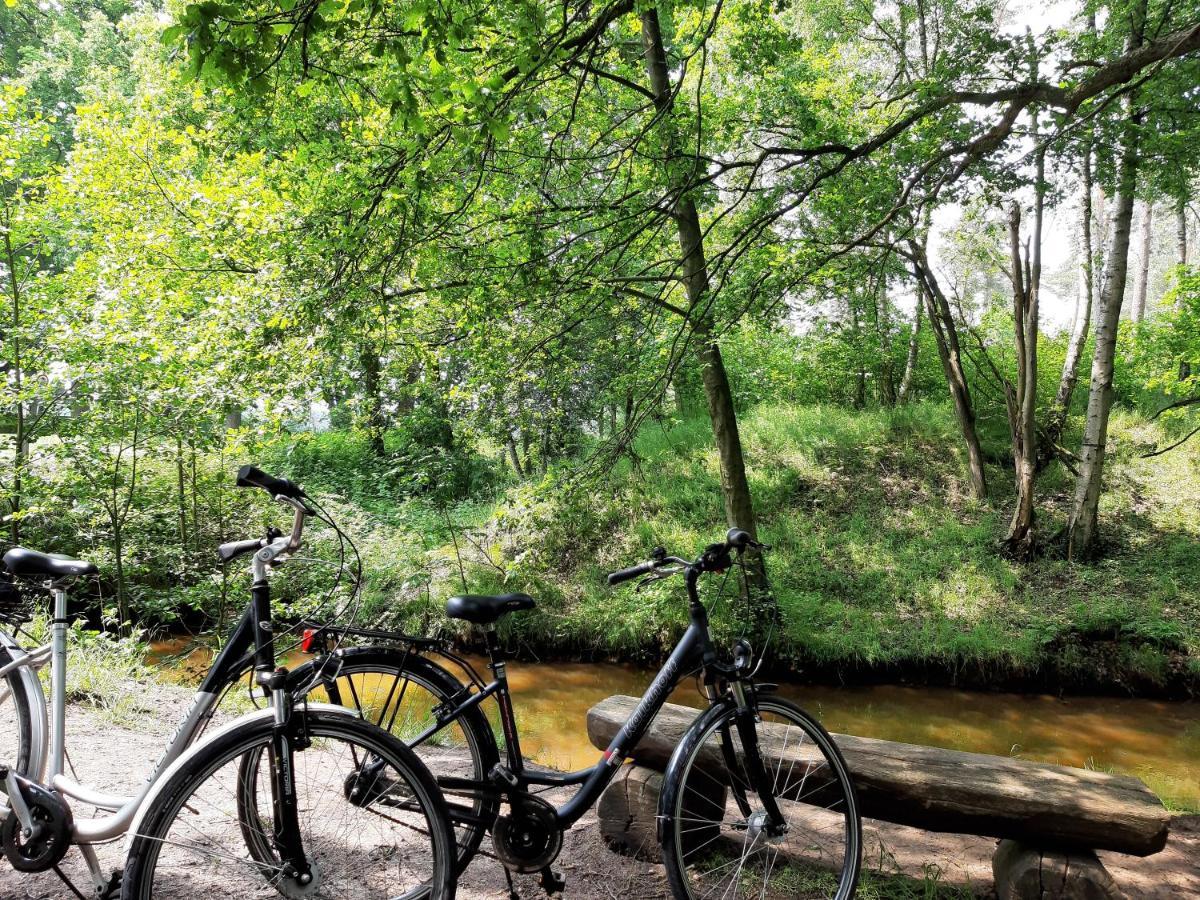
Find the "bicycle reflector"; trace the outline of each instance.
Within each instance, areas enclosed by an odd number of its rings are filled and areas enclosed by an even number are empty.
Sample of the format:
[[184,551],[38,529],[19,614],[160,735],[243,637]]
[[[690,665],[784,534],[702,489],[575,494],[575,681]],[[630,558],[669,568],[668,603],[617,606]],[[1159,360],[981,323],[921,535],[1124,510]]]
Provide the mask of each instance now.
[[320,633],[317,629],[307,628],[303,630],[301,642],[301,650],[306,653],[313,653],[313,645]]

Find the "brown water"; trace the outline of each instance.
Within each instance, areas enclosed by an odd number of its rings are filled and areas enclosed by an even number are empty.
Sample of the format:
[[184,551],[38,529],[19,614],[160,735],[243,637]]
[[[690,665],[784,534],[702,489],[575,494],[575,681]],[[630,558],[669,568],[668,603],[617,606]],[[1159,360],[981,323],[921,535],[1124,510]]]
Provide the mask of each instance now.
[[[818,716],[829,731],[1125,773],[1139,776],[1170,805],[1200,809],[1200,703],[1111,698],[1057,698],[1041,695],[989,694],[938,688],[893,686],[840,687],[784,685],[780,692]],[[600,754],[586,738],[586,713],[592,705],[613,694],[641,695],[655,673],[638,667],[613,664],[515,662],[507,667],[525,755],[543,764],[570,770],[592,765]],[[195,684],[206,668],[211,652],[204,648],[187,649],[186,640],[156,642],[150,660],[170,671],[174,680]],[[698,707],[704,702],[691,682],[676,690],[673,701]],[[297,653],[286,662],[293,666],[306,657]],[[471,660],[485,673],[482,659]]]

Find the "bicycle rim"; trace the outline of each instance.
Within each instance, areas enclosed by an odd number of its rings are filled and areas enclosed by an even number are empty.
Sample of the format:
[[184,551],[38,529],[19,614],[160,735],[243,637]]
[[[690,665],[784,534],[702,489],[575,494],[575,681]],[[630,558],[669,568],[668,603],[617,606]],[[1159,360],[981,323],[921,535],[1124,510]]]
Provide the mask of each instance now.
[[855,795],[842,758],[824,730],[804,712],[784,701],[766,698],[758,703],[761,720],[756,729],[770,786],[786,827],[774,828],[748,774],[732,708],[721,711],[684,745],[680,774],[666,796],[668,820],[664,829],[666,865],[676,897],[775,900],[800,898],[845,900],[853,895],[861,851],[861,828]]

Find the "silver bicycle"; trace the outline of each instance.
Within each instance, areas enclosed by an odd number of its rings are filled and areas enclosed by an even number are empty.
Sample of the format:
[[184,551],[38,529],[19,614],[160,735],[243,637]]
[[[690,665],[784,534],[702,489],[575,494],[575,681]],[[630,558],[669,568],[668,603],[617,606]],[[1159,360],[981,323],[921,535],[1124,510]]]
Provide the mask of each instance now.
[[[12,580],[0,602],[0,778],[1,799],[0,851],[17,872],[54,871],[80,899],[85,896],[58,867],[71,845],[79,848],[90,872],[93,897],[150,900],[209,892],[222,897],[261,896],[264,886],[285,897],[454,897],[455,840],[443,799],[429,771],[401,741],[343,706],[309,703],[286,669],[277,667],[268,575],[301,547],[306,519],[315,513],[300,487],[247,466],[238,473],[238,486],[261,488],[294,512],[290,535],[271,528],[266,537],[223,544],[219,552],[225,562],[252,554],[252,595],[240,620],[210,668],[182,721],[144,784],[131,796],[110,795],[79,784],[66,773],[66,689],[69,585],[97,571],[90,563],[15,547],[2,557],[11,576],[49,591],[53,598],[50,642],[26,650],[13,633],[30,611]],[[269,694],[272,706],[241,717],[199,741],[223,693],[248,675]],[[104,873],[94,847],[127,836],[128,855],[124,873]],[[36,671],[50,665],[50,699],[45,697]],[[72,811],[79,804],[101,812],[95,818],[77,818]]]

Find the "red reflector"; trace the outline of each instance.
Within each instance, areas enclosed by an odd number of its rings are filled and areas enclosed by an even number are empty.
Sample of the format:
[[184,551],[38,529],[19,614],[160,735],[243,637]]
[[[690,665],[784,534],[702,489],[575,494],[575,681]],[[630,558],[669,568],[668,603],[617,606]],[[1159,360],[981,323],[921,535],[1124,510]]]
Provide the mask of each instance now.
[[314,640],[317,636],[318,632],[313,629],[304,629],[301,642],[301,650],[307,653],[312,652],[312,647]]

